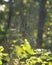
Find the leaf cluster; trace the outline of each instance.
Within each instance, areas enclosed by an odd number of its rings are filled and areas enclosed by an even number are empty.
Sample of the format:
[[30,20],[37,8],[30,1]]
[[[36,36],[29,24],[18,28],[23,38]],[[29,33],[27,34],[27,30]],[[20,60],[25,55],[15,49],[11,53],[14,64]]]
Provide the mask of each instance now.
[[4,65],[2,64],[6,65],[7,61],[6,57],[9,55],[7,53],[3,53],[4,49],[3,46],[0,46],[0,65]]
[[35,50],[31,48],[31,46],[27,40],[27,39],[24,40],[24,44],[20,45],[22,46],[17,46],[16,44],[15,49],[15,51],[14,49],[16,56],[19,60],[22,65],[24,64],[24,65],[28,64],[26,65],[52,65],[52,53],[51,52],[46,50],[47,49],[35,49]]

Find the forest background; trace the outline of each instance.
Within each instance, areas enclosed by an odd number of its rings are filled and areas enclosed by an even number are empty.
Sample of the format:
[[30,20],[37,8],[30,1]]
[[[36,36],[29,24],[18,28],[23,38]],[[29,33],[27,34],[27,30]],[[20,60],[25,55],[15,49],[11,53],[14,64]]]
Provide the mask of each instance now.
[[[33,57],[40,54],[37,54],[40,52],[42,53],[40,53],[42,57],[43,51],[47,50],[46,51],[45,53],[47,54],[47,52],[49,52],[48,57],[50,53],[52,59],[52,0],[0,0],[0,48],[5,50],[1,50],[2,53],[3,51],[7,53],[6,55],[8,59],[6,60],[4,60],[6,64],[4,65],[9,64],[7,65],[11,65],[15,64],[13,65],[21,65],[19,64],[23,65],[22,61],[19,61],[22,59],[23,61],[23,58],[25,58],[24,63],[28,65],[30,65],[28,62],[25,62],[29,59],[30,62],[30,59],[33,55]],[[49,62],[47,62],[47,60],[46,61],[46,63],[41,62],[42,65],[47,63],[50,65],[52,64],[52,61],[50,61],[50,56],[49,58]],[[37,52],[36,55],[34,55],[35,51],[34,53],[34,50]],[[0,61],[1,65],[2,65],[3,62],[1,58],[1,63]],[[18,61],[17,64],[15,61]],[[41,58],[39,59],[43,61]],[[32,63],[31,65],[33,65],[33,61]],[[13,63],[13,60],[15,62]],[[34,65],[36,63],[35,61]],[[14,64],[10,64],[12,63]],[[38,63],[37,65],[39,65]],[[22,49],[24,50],[21,50]],[[5,54],[4,55],[5,57]],[[47,56],[46,58],[47,59]]]

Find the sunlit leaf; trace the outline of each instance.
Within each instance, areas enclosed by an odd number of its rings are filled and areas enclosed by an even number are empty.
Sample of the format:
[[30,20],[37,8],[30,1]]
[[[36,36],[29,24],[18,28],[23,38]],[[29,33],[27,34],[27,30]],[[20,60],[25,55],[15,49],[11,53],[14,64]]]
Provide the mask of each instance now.
[[3,46],[0,46],[0,52],[4,51],[4,50]]
[[49,0],[47,0],[47,4],[51,3],[49,1]]
[[4,53],[3,56],[8,56],[8,54],[6,53]]
[[41,58],[37,58],[38,62],[42,62]]
[[0,61],[0,65],[2,65],[2,61]]
[[52,62],[49,62],[49,65],[52,65]]
[[18,11],[15,13],[18,15],[21,13]]
[[13,40],[13,43],[16,43],[17,41],[18,40]]

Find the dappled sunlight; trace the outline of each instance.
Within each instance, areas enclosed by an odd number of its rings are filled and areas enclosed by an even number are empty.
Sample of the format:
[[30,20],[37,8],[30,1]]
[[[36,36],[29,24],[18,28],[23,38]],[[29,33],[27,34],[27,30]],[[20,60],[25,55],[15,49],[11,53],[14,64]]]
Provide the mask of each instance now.
[[0,0],[0,65],[52,65],[52,0]]
[[5,5],[0,5],[0,11],[4,11],[5,9]]

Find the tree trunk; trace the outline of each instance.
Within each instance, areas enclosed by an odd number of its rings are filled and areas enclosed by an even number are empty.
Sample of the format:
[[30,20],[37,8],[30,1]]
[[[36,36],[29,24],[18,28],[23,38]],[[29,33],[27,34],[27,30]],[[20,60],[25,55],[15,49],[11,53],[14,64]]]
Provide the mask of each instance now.
[[21,23],[20,32],[22,33],[22,37],[25,38],[26,36],[26,29],[27,23],[26,18],[26,14],[24,14],[24,10],[25,6],[23,2],[23,0],[21,0],[20,12]]
[[6,29],[3,39],[2,44],[5,49],[5,52],[10,53],[11,52],[10,47],[11,45],[6,41],[8,40],[6,34],[9,32],[7,32],[10,27],[11,23],[12,13],[13,15],[13,9],[12,11],[13,6],[12,3],[13,5],[12,0],[9,0],[8,6],[9,4],[9,9],[8,16]]
[[9,7],[8,18],[8,23],[7,28],[8,30],[11,24],[11,20],[13,12],[13,5],[12,0],[9,0]]
[[41,48],[42,46],[43,41],[43,37],[42,36],[44,31],[44,27],[46,16],[46,7],[45,9],[46,0],[41,0],[40,5],[39,17],[38,28],[37,41],[37,48]]

